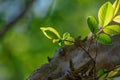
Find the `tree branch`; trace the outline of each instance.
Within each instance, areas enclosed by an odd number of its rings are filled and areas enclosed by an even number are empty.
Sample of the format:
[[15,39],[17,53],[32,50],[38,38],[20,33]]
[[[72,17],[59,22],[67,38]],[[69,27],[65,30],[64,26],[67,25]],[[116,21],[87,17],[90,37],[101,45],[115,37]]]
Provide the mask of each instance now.
[[[30,77],[29,76],[28,80],[69,80],[69,78],[74,78],[72,80],[79,77],[79,79],[81,78],[83,80],[93,80],[93,77],[88,77],[91,76],[91,72],[93,71],[93,64],[90,57],[87,55],[85,51],[78,46],[74,45],[66,45],[59,49],[55,54],[54,58],[48,63],[44,65],[43,65],[34,71]],[[96,66],[96,71],[100,70],[98,69],[105,69],[109,70],[118,65],[120,65],[120,35],[117,35],[112,37],[113,40],[113,44],[108,46],[108,45],[97,44],[97,52],[96,63],[95,68]],[[94,48],[96,44],[96,42],[93,42],[89,50],[92,57],[95,57],[96,55],[95,53],[96,49]],[[71,72],[70,69],[70,61],[71,59],[75,69],[75,72]],[[84,45],[87,47],[90,40],[87,40]],[[85,77],[87,75],[82,74],[86,72],[86,71],[90,72],[88,73],[89,76]],[[90,64],[88,63],[89,61],[90,63]],[[80,69],[80,74],[79,72]],[[83,66],[85,67],[82,67]]]

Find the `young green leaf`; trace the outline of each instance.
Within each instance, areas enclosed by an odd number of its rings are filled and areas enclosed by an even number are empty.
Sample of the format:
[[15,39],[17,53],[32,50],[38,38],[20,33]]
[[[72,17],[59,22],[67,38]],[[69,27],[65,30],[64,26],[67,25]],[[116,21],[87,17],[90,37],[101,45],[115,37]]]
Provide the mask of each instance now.
[[103,44],[109,45],[112,44],[112,39],[110,38],[111,37],[106,34],[102,33],[101,34],[95,35],[95,39],[99,42]]
[[71,34],[67,32],[63,34],[63,39],[62,37],[63,40],[65,45],[69,45],[73,43],[74,42],[74,38],[69,35]]
[[115,16],[118,11],[120,7],[120,0],[116,0],[113,5],[113,10]]
[[53,39],[53,43],[55,43],[59,42],[60,39]]
[[120,15],[117,16],[112,20],[118,23],[120,23]]
[[120,26],[118,25],[109,25],[111,26],[107,26],[102,30],[107,34],[120,34]]
[[87,20],[87,25],[88,23],[89,28],[93,34],[97,33],[98,31],[98,23],[94,17],[93,16],[89,16]]
[[113,8],[111,3],[109,2],[105,2],[107,3],[103,4],[98,13],[98,18],[101,26],[104,27],[107,25],[108,25],[108,24],[111,20],[113,17]]
[[68,37],[68,38],[64,40],[64,44],[66,45],[70,45],[74,42],[74,38],[72,37]]
[[50,39],[59,39],[60,37],[59,33],[53,28],[51,27],[42,27],[40,28],[46,37]]
[[66,38],[70,37],[70,33],[67,32],[63,34],[63,39],[68,39]]

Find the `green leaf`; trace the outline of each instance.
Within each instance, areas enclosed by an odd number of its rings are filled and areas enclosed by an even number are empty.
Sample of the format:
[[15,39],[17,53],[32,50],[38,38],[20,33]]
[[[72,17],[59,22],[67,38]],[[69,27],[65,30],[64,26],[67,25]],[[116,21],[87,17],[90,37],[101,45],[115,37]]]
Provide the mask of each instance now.
[[66,45],[70,45],[74,42],[74,38],[72,37],[68,37],[68,38],[64,40],[64,44]]
[[99,79],[98,77],[98,80],[105,80],[105,78],[107,74],[102,75]]
[[120,71],[120,65],[119,65],[114,68],[116,69],[113,69],[113,70],[109,72],[107,77],[110,78],[115,77]]
[[59,39],[60,37],[59,33],[53,28],[51,27],[42,27],[40,28],[46,37],[50,39]]
[[62,40],[63,40],[65,45],[70,45],[74,42],[74,38],[69,35],[71,34],[67,32],[63,34],[63,36]]
[[67,32],[63,34],[63,39],[68,39],[66,38],[70,37],[70,33]]
[[118,23],[120,23],[120,15],[117,16],[112,20]]
[[59,42],[60,39],[53,39],[53,43],[55,43]]
[[103,30],[105,33],[110,34],[120,34],[120,26],[118,25],[109,25],[111,26],[106,26]]
[[87,25],[88,23],[89,29],[90,29],[93,34],[94,32],[94,34],[98,32],[98,23],[94,17],[93,16],[89,16],[87,20]]
[[115,16],[118,11],[120,7],[120,0],[116,0],[113,5],[113,10]]
[[94,36],[97,41],[103,44],[110,45],[112,43],[112,39],[110,38],[111,37],[106,34],[102,33]]
[[109,24],[110,20],[111,21],[113,17],[113,8],[111,3],[110,2],[106,2],[106,3],[102,5],[98,13],[98,18],[101,26],[104,27]]
[[97,73],[98,78],[99,77],[102,76],[105,72],[105,70],[104,69],[100,69]]
[[98,80],[104,80],[106,75],[108,74],[105,73],[105,69],[100,69],[97,73]]

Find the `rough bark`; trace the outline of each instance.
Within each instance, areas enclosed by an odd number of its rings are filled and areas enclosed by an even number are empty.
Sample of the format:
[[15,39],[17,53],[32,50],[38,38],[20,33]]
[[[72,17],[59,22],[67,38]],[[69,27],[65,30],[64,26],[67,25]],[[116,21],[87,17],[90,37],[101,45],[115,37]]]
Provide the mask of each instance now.
[[[77,41],[75,44],[71,45],[66,45],[60,48],[55,54],[54,58],[48,63],[43,65],[34,71],[28,79],[29,80],[92,80],[94,79],[80,79],[77,75],[76,74],[76,79],[72,79],[68,79],[68,74],[69,76],[69,77],[72,76],[72,78],[75,78],[74,74],[72,75],[71,75],[70,70],[71,72],[71,66],[72,64],[74,68],[75,69],[79,72],[82,72],[81,68],[84,68],[85,66],[86,70],[88,66],[89,68],[89,70],[92,63],[92,62],[90,58],[83,49],[82,50],[79,46],[79,44],[83,43],[82,44],[85,48],[87,51],[90,41],[89,39],[84,42],[80,41]],[[97,49],[95,47],[96,43],[94,42],[92,42],[92,43],[89,50],[90,52],[90,54],[94,59],[96,50],[97,50],[96,64],[96,70],[102,69],[106,69],[108,70],[114,67],[115,66],[120,64],[120,35],[117,35],[112,37],[113,39],[113,44],[111,45],[105,45],[97,43]],[[77,79],[77,76],[78,77],[79,79]],[[71,64],[70,63],[71,61]]]

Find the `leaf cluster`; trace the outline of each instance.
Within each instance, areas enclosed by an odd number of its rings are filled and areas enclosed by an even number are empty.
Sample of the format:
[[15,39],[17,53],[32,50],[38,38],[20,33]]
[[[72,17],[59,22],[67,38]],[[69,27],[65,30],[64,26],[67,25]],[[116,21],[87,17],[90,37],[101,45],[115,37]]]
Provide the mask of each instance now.
[[48,39],[52,39],[53,44],[54,43],[58,43],[61,47],[61,45],[70,45],[74,42],[74,38],[69,35],[71,34],[67,32],[62,35],[62,38],[60,35],[57,30],[51,27],[42,27],[40,28],[44,34]]
[[[120,14],[118,14],[120,10],[120,0],[114,0],[116,1],[112,4],[109,2],[104,3],[100,8],[98,12],[98,20],[93,16],[89,16],[87,20],[87,23],[91,32],[93,36],[93,40],[94,39],[103,44],[109,45],[112,44],[112,40],[111,35],[115,35],[120,34],[120,25],[117,24],[118,23],[120,24]],[[40,28],[41,30],[47,38],[52,40],[53,43],[57,43],[61,46],[62,45],[70,45],[75,42],[74,38],[72,37],[71,37],[70,33],[67,32],[62,35],[62,38],[60,35],[57,30],[51,27],[42,27]],[[111,78],[115,76],[120,70],[120,66],[116,66],[115,68],[109,71],[103,70],[99,70],[97,74],[97,76],[98,80],[104,80],[104,79],[108,80],[112,80]],[[87,52],[84,48],[82,49],[86,52]],[[110,24],[113,22],[115,22],[114,24]],[[89,56],[89,51],[88,54]]]
[[112,40],[110,36],[113,35],[115,35],[120,34],[120,25],[116,24],[109,24],[112,23],[114,20],[114,22],[119,23],[120,23],[120,14],[119,16],[118,12],[120,8],[120,0],[117,0],[112,4],[109,2],[104,3],[100,8],[98,12],[98,20],[96,20],[96,18],[92,16],[89,16],[87,20],[88,25],[91,32],[93,33],[94,37],[98,42],[109,45],[110,44],[112,44]]

